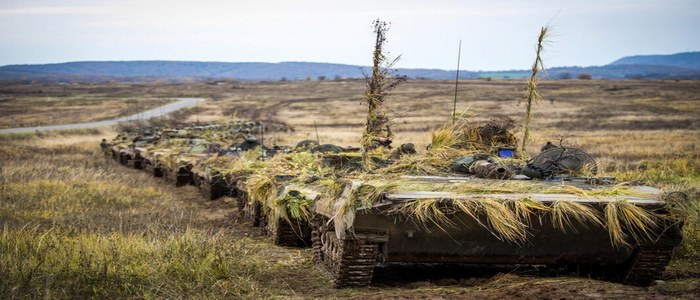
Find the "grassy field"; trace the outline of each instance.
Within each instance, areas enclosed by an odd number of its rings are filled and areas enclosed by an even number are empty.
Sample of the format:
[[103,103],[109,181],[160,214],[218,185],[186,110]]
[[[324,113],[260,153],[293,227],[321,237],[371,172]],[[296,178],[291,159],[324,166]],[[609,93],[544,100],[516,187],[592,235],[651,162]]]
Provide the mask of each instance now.
[[[114,83],[107,86],[101,85],[72,83],[74,84],[38,85],[13,85],[0,87],[0,128],[29,127],[89,122],[114,119],[139,113],[161,105],[167,104],[170,100],[163,98],[175,96],[164,91],[158,85],[140,84],[137,89],[132,84]],[[137,90],[143,93],[133,93]]]
[[[0,135],[0,279],[0,298],[364,298],[376,299],[435,298],[558,298],[603,297],[694,298],[700,296],[700,224],[696,207],[691,209],[685,228],[685,239],[664,276],[665,283],[645,289],[579,278],[549,277],[525,269],[508,273],[486,272],[454,279],[437,277],[397,279],[389,269],[369,288],[335,290],[311,261],[311,250],[273,246],[269,238],[237,220],[234,199],[207,201],[192,187],[174,188],[139,171],[125,168],[99,154],[99,139],[116,135],[114,131],[84,130],[62,132]],[[532,145],[527,150],[534,155],[546,140],[559,141],[583,147],[597,158],[605,174],[690,194],[696,202],[700,197],[700,124],[697,119],[700,103],[699,82],[587,81],[545,81],[540,90],[545,100],[536,110]],[[298,82],[245,82],[162,84],[119,84],[52,86],[2,86],[12,106],[34,97],[28,91],[40,89],[50,98],[69,93],[71,99],[151,99],[176,96],[201,96],[209,99],[200,108],[175,115],[181,120],[211,120],[234,114],[263,120],[278,130],[265,140],[289,145],[301,139],[315,137],[314,120],[322,142],[357,146],[366,108],[359,103],[365,82],[357,80]],[[421,148],[429,142],[429,130],[438,127],[450,119],[454,87],[450,81],[411,80],[398,88],[390,105],[395,111],[396,144],[413,141]],[[511,117],[520,121],[523,108],[514,106],[526,87],[523,80],[469,80],[460,85],[459,110],[466,110],[474,122],[484,122],[492,118]],[[78,123],[89,119],[89,113],[79,114],[70,119]],[[90,102],[87,107],[109,107],[109,103]],[[114,114],[123,114],[129,107],[121,106]]]

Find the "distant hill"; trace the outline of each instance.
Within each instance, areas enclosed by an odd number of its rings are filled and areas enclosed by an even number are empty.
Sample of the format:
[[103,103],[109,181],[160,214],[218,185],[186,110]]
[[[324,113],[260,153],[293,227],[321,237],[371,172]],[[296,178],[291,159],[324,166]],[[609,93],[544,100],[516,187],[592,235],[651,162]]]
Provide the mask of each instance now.
[[[9,65],[0,67],[0,81],[6,82],[29,81],[33,80],[57,82],[79,81],[90,82],[113,81],[197,81],[233,78],[240,80],[264,81],[352,78],[361,78],[370,73],[370,68],[365,66],[325,63],[302,62],[260,63],[253,62],[247,63],[176,61],[86,61],[51,64],[23,65]],[[606,66],[582,67],[559,67],[549,69],[547,77],[551,79],[574,79],[585,73],[595,79],[624,79],[633,78],[656,79],[700,79],[700,52],[689,52],[670,55],[653,55],[624,57]],[[452,79],[456,75],[454,70],[427,69],[397,69],[397,74],[415,78],[438,79]],[[521,70],[474,72],[460,70],[460,78],[494,77],[499,78],[524,78],[530,75],[529,70]]]
[[548,69],[548,78],[553,79],[562,79],[568,77],[573,79],[577,78],[579,74],[589,74],[595,79],[700,79],[700,69],[684,68],[672,66],[654,65],[621,64],[619,65],[612,65],[589,67],[561,67]]
[[[160,80],[171,81],[208,80],[227,78],[235,78],[241,80],[300,80],[326,78],[324,79],[345,78],[361,78],[370,71],[369,67],[339,64],[304,62],[259,63],[240,63],[173,61],[98,61],[94,62],[73,62],[53,64],[29,65],[11,65],[0,67],[0,79],[15,79],[22,78],[55,81],[68,81],[72,79],[91,81],[103,81],[107,80],[124,81]],[[411,78],[422,78],[439,79],[454,78],[456,72],[436,69],[398,69],[396,74],[405,75]],[[461,78],[477,77],[477,73],[464,71],[459,74]],[[94,76],[94,80],[89,79]]]
[[673,66],[683,68],[696,69],[700,69],[700,52],[684,52],[686,53],[681,53],[669,55],[644,55],[624,57],[613,62],[609,65],[644,65],[667,66]]
[[[700,52],[688,52],[669,55],[652,55],[623,57],[610,64],[603,66],[581,67],[557,67],[547,69],[547,73],[546,77],[552,79],[575,79],[582,74],[587,74],[596,79],[629,79],[633,78],[640,79],[700,79]],[[521,71],[509,71],[491,72],[480,74],[483,78],[485,74],[492,77],[524,78],[530,74],[526,69]]]

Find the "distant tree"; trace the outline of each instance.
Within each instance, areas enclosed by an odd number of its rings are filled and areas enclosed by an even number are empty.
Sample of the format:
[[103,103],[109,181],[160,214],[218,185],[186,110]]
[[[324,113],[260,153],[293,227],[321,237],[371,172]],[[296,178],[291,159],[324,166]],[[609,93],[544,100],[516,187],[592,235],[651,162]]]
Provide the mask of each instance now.
[[326,80],[326,76],[319,76],[318,75],[317,80],[322,81]]
[[286,77],[282,77],[281,76],[280,81],[284,82],[288,80],[287,79]]
[[559,75],[560,80],[561,79],[571,79],[572,77],[571,78],[571,73],[568,72],[564,72]]
[[335,78],[333,79],[337,81],[342,79],[342,76],[338,75],[335,75],[334,77]]
[[312,77],[310,76],[306,76],[306,81],[311,81]]
[[592,78],[591,74],[587,73],[582,73],[577,76],[577,79],[582,80],[591,80]]

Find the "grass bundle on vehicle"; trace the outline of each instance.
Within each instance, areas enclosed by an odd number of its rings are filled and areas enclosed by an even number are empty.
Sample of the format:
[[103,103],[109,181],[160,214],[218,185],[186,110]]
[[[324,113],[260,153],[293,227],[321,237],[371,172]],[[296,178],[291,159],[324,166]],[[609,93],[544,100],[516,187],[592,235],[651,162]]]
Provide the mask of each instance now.
[[[431,152],[436,153],[446,152],[451,153],[451,151],[468,150],[477,151],[472,146],[469,139],[469,135],[465,135],[464,132],[468,131],[468,123],[465,119],[460,119],[456,122],[452,123],[446,123],[440,128],[431,132],[431,141],[430,148]],[[457,155],[449,155],[453,157]]]
[[274,200],[272,215],[276,217],[271,219],[277,221],[278,217],[282,218],[290,224],[297,223],[294,221],[300,221],[309,222],[313,215],[312,211],[313,199],[309,198],[308,199],[304,193],[293,194],[295,193],[286,193]]
[[259,159],[259,155],[260,151],[255,150],[244,152],[235,157],[231,156],[212,156],[201,162],[200,165],[205,168],[209,168],[213,171],[223,176],[228,181],[235,182],[239,180],[244,179],[248,176],[264,166],[265,162]]
[[[249,201],[258,202],[262,205],[264,213],[268,214],[269,220],[275,223],[278,217],[284,218],[288,221],[295,219],[301,221],[310,221],[312,200],[304,198],[303,194],[295,196],[287,195],[277,195],[284,184],[303,186],[313,183],[321,189],[329,189],[332,194],[337,188],[334,180],[327,178],[329,175],[333,174],[329,168],[323,166],[317,154],[306,152],[298,152],[279,155],[266,162],[260,162],[248,165],[251,174],[246,181],[247,191],[250,198]],[[325,191],[318,191],[324,194]]]
[[496,119],[492,119],[484,124],[473,122],[461,117],[456,122],[446,123],[440,128],[431,132],[431,142],[427,155],[445,158],[453,158],[481,153],[491,153],[495,147],[515,147],[517,144],[517,140],[513,134],[515,121],[509,118]]
[[[273,176],[263,173],[257,173],[250,176],[246,181],[247,192],[249,196],[249,201],[255,202],[259,202],[263,204],[267,204],[274,197],[277,190],[277,186]],[[268,208],[270,206],[263,206]]]
[[527,141],[531,139],[530,132],[530,123],[532,119],[532,107],[533,103],[538,106],[542,99],[540,94],[537,90],[538,81],[537,74],[540,70],[544,71],[545,67],[541,55],[544,48],[544,45],[548,43],[549,34],[550,30],[549,26],[541,27],[541,31],[538,37],[538,43],[536,49],[536,57],[531,69],[532,73],[528,80],[526,95],[523,99],[518,100],[518,105],[525,101],[526,110],[524,117],[523,134],[521,152],[525,152]]
[[620,183],[609,187],[599,188],[592,190],[587,190],[571,185],[557,185],[546,188],[540,191],[541,193],[558,194],[565,194],[580,195],[586,197],[620,196],[645,196],[644,194],[637,192],[633,191],[626,183]]
[[558,200],[548,204],[540,202],[527,198],[503,201],[486,199],[473,200],[469,199],[436,199],[419,199],[407,202],[396,211],[426,228],[426,224],[433,224],[440,229],[446,231],[445,227],[458,228],[459,222],[451,217],[456,212],[464,213],[500,240],[520,244],[524,243],[531,234],[529,233],[532,216],[537,216],[541,218],[546,214],[550,215],[553,227],[560,230],[564,233],[577,233],[577,228],[589,228],[590,226],[605,227],[609,233],[612,246],[631,246],[628,238],[630,234],[635,241],[654,240],[658,233],[658,220],[661,216],[626,201],[619,201],[606,203],[604,212],[599,211],[591,206],[567,200]]
[[[509,130],[513,122],[509,119],[500,124],[494,119],[484,126],[461,119],[453,123],[447,123],[431,133],[431,143],[427,152],[422,155],[403,155],[388,166],[375,169],[373,173],[396,173],[414,175],[447,175],[454,174],[450,165],[455,158],[470,156],[481,153],[491,153],[493,148],[499,146],[504,147],[515,146],[516,141],[513,135]],[[387,158],[385,153],[379,153],[383,159]]]
[[[335,210],[332,218],[337,225],[338,226],[343,227],[345,223],[345,216],[351,211],[353,211],[361,207],[370,207],[379,200],[386,191],[396,185],[396,183],[380,184],[376,185],[364,184],[356,184],[361,181],[357,181],[354,183],[348,182],[344,187],[340,198],[346,199],[344,203],[341,203],[339,208]],[[336,205],[337,198],[323,198],[320,205],[330,208]]]
[[559,200],[552,203],[550,212],[552,217],[552,225],[566,234],[568,227],[573,233],[578,233],[576,227],[573,223],[574,221],[579,225],[587,229],[589,224],[603,227],[603,223],[599,214],[593,207],[572,201]]
[[451,161],[442,158],[425,155],[407,155],[403,156],[392,164],[384,168],[377,170],[378,173],[396,173],[414,175],[440,175],[448,172]]
[[403,191],[420,191],[428,189],[432,191],[447,192],[458,194],[509,194],[528,193],[551,194],[563,194],[576,195],[593,198],[597,200],[603,200],[598,197],[609,196],[645,196],[645,194],[636,192],[624,184],[612,185],[614,186],[597,188],[593,190],[586,190],[572,185],[560,184],[554,185],[543,182],[538,182],[519,180],[493,180],[477,178],[471,178],[462,181],[454,180],[450,182],[423,182],[411,180],[411,178],[404,178],[406,179],[397,181],[396,189]]
[[658,220],[663,217],[625,201],[617,201],[608,203],[605,209],[605,216],[609,234],[613,245],[626,247],[630,246],[627,238],[629,233],[635,241],[646,240],[654,240],[658,234],[657,231],[659,224]]
[[[524,243],[531,234],[530,230],[533,216],[540,219],[549,218],[553,227],[564,233],[576,233],[581,229],[593,227],[607,228],[613,246],[630,246],[630,237],[637,241],[653,240],[658,233],[658,220],[660,216],[651,211],[623,200],[611,201],[596,197],[594,192],[587,192],[572,186],[569,190],[584,198],[594,199],[603,206],[598,208],[586,203],[563,199],[552,201],[539,201],[517,194],[544,193],[562,194],[562,189],[543,186],[538,190],[531,185],[520,182],[504,181],[500,184],[494,185],[484,184],[485,180],[480,184],[437,183],[431,185],[431,191],[453,192],[456,197],[465,194],[475,194],[475,199],[426,198],[407,201],[390,212],[402,215],[428,230],[429,223],[446,232],[448,228],[457,228],[463,224],[452,216],[457,212],[465,214],[500,240],[520,244]],[[347,187],[342,198],[347,200],[335,211],[334,220],[340,224],[345,224],[343,218],[350,211],[363,207],[370,207],[380,199],[384,193],[391,193],[395,191],[425,191],[425,185],[413,183],[409,180],[398,180],[388,184],[364,184],[351,188]],[[628,195],[632,194],[629,190],[622,188],[612,188]],[[323,200],[328,207],[336,203],[331,200]],[[503,194],[513,194],[513,198],[504,198]],[[600,194],[609,196],[611,191]],[[488,196],[491,194],[500,194],[497,196]]]

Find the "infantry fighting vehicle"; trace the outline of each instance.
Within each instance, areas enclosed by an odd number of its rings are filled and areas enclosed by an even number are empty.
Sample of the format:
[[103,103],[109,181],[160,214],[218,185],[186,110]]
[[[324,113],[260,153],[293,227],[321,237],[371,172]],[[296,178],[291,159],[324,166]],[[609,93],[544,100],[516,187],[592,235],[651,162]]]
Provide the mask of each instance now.
[[[328,270],[336,287],[364,286],[370,283],[376,265],[386,263],[465,263],[539,265],[576,270],[581,274],[633,285],[646,286],[659,277],[669,261],[673,250],[681,241],[681,222],[670,215],[662,190],[645,186],[612,184],[612,178],[577,177],[582,174],[593,175],[596,169],[594,160],[581,149],[556,147],[544,151],[522,169],[509,167],[498,163],[498,158],[485,154],[456,160],[452,167],[470,174],[451,176],[404,176],[391,178],[347,179],[339,196],[319,200],[314,203],[315,218],[312,223],[312,238],[315,262]],[[530,174],[513,176],[512,169],[519,173]],[[531,178],[547,178],[536,181]]]
[[143,170],[147,173],[152,175],[155,177],[164,177],[166,174],[164,162],[166,157],[168,157],[173,151],[177,151],[178,148],[185,144],[187,140],[184,134],[175,130],[164,130],[159,134],[160,138],[157,142],[142,149],[140,149],[140,155],[142,158]]
[[127,166],[137,169],[143,169],[145,165],[144,162],[145,162],[144,158],[142,154],[146,149],[147,146],[152,145],[160,141],[160,136],[156,136],[153,132],[147,131],[149,132],[143,133],[146,135],[141,135],[136,138],[133,143],[124,148],[120,150],[120,156]]
[[[394,188],[387,190],[365,204],[358,203],[356,197],[363,195],[363,190],[375,191],[381,183],[353,181],[347,184],[342,195],[334,205],[329,206],[322,202],[316,202],[317,221],[313,225],[314,260],[328,269],[338,287],[368,285],[374,268],[378,263],[389,262],[522,264],[533,265],[572,266],[601,273],[608,279],[635,285],[647,285],[658,278],[669,261],[673,250],[680,242],[680,224],[674,222],[664,210],[666,205],[660,198],[663,194],[660,190],[639,186],[630,187],[629,191],[636,194],[627,196],[585,196],[585,192],[593,192],[599,187],[581,182],[569,185],[586,191],[582,194],[529,192],[519,193],[444,192],[433,189],[439,185],[465,186],[484,184],[481,179],[450,177],[414,177],[405,179],[414,186],[408,189]],[[650,223],[636,224],[636,220],[625,219],[636,207],[652,213]],[[561,183],[538,182],[533,183],[545,189]],[[564,211],[565,207],[582,210],[587,216],[579,217],[580,212]],[[629,218],[647,218],[646,214]]]
[[[437,152],[422,157],[397,162],[404,167],[390,165],[378,174],[351,176],[338,180],[343,192],[326,194],[314,203],[315,218],[312,222],[312,238],[315,262],[328,270],[336,287],[369,285],[376,265],[386,263],[466,263],[536,265],[574,269],[583,274],[634,285],[647,285],[657,278],[668,263],[674,248],[680,243],[682,222],[669,211],[670,204],[661,190],[646,186],[615,184],[614,178],[596,177],[597,167],[594,159],[581,149],[549,145],[523,167],[518,162],[514,136],[502,127],[491,125],[468,127],[451,135],[459,142],[447,144],[461,146],[472,155],[456,158],[450,166],[452,175],[442,171],[430,177],[425,174],[435,171],[440,160],[456,149],[430,149]],[[409,170],[397,175],[391,176],[391,171]]]

